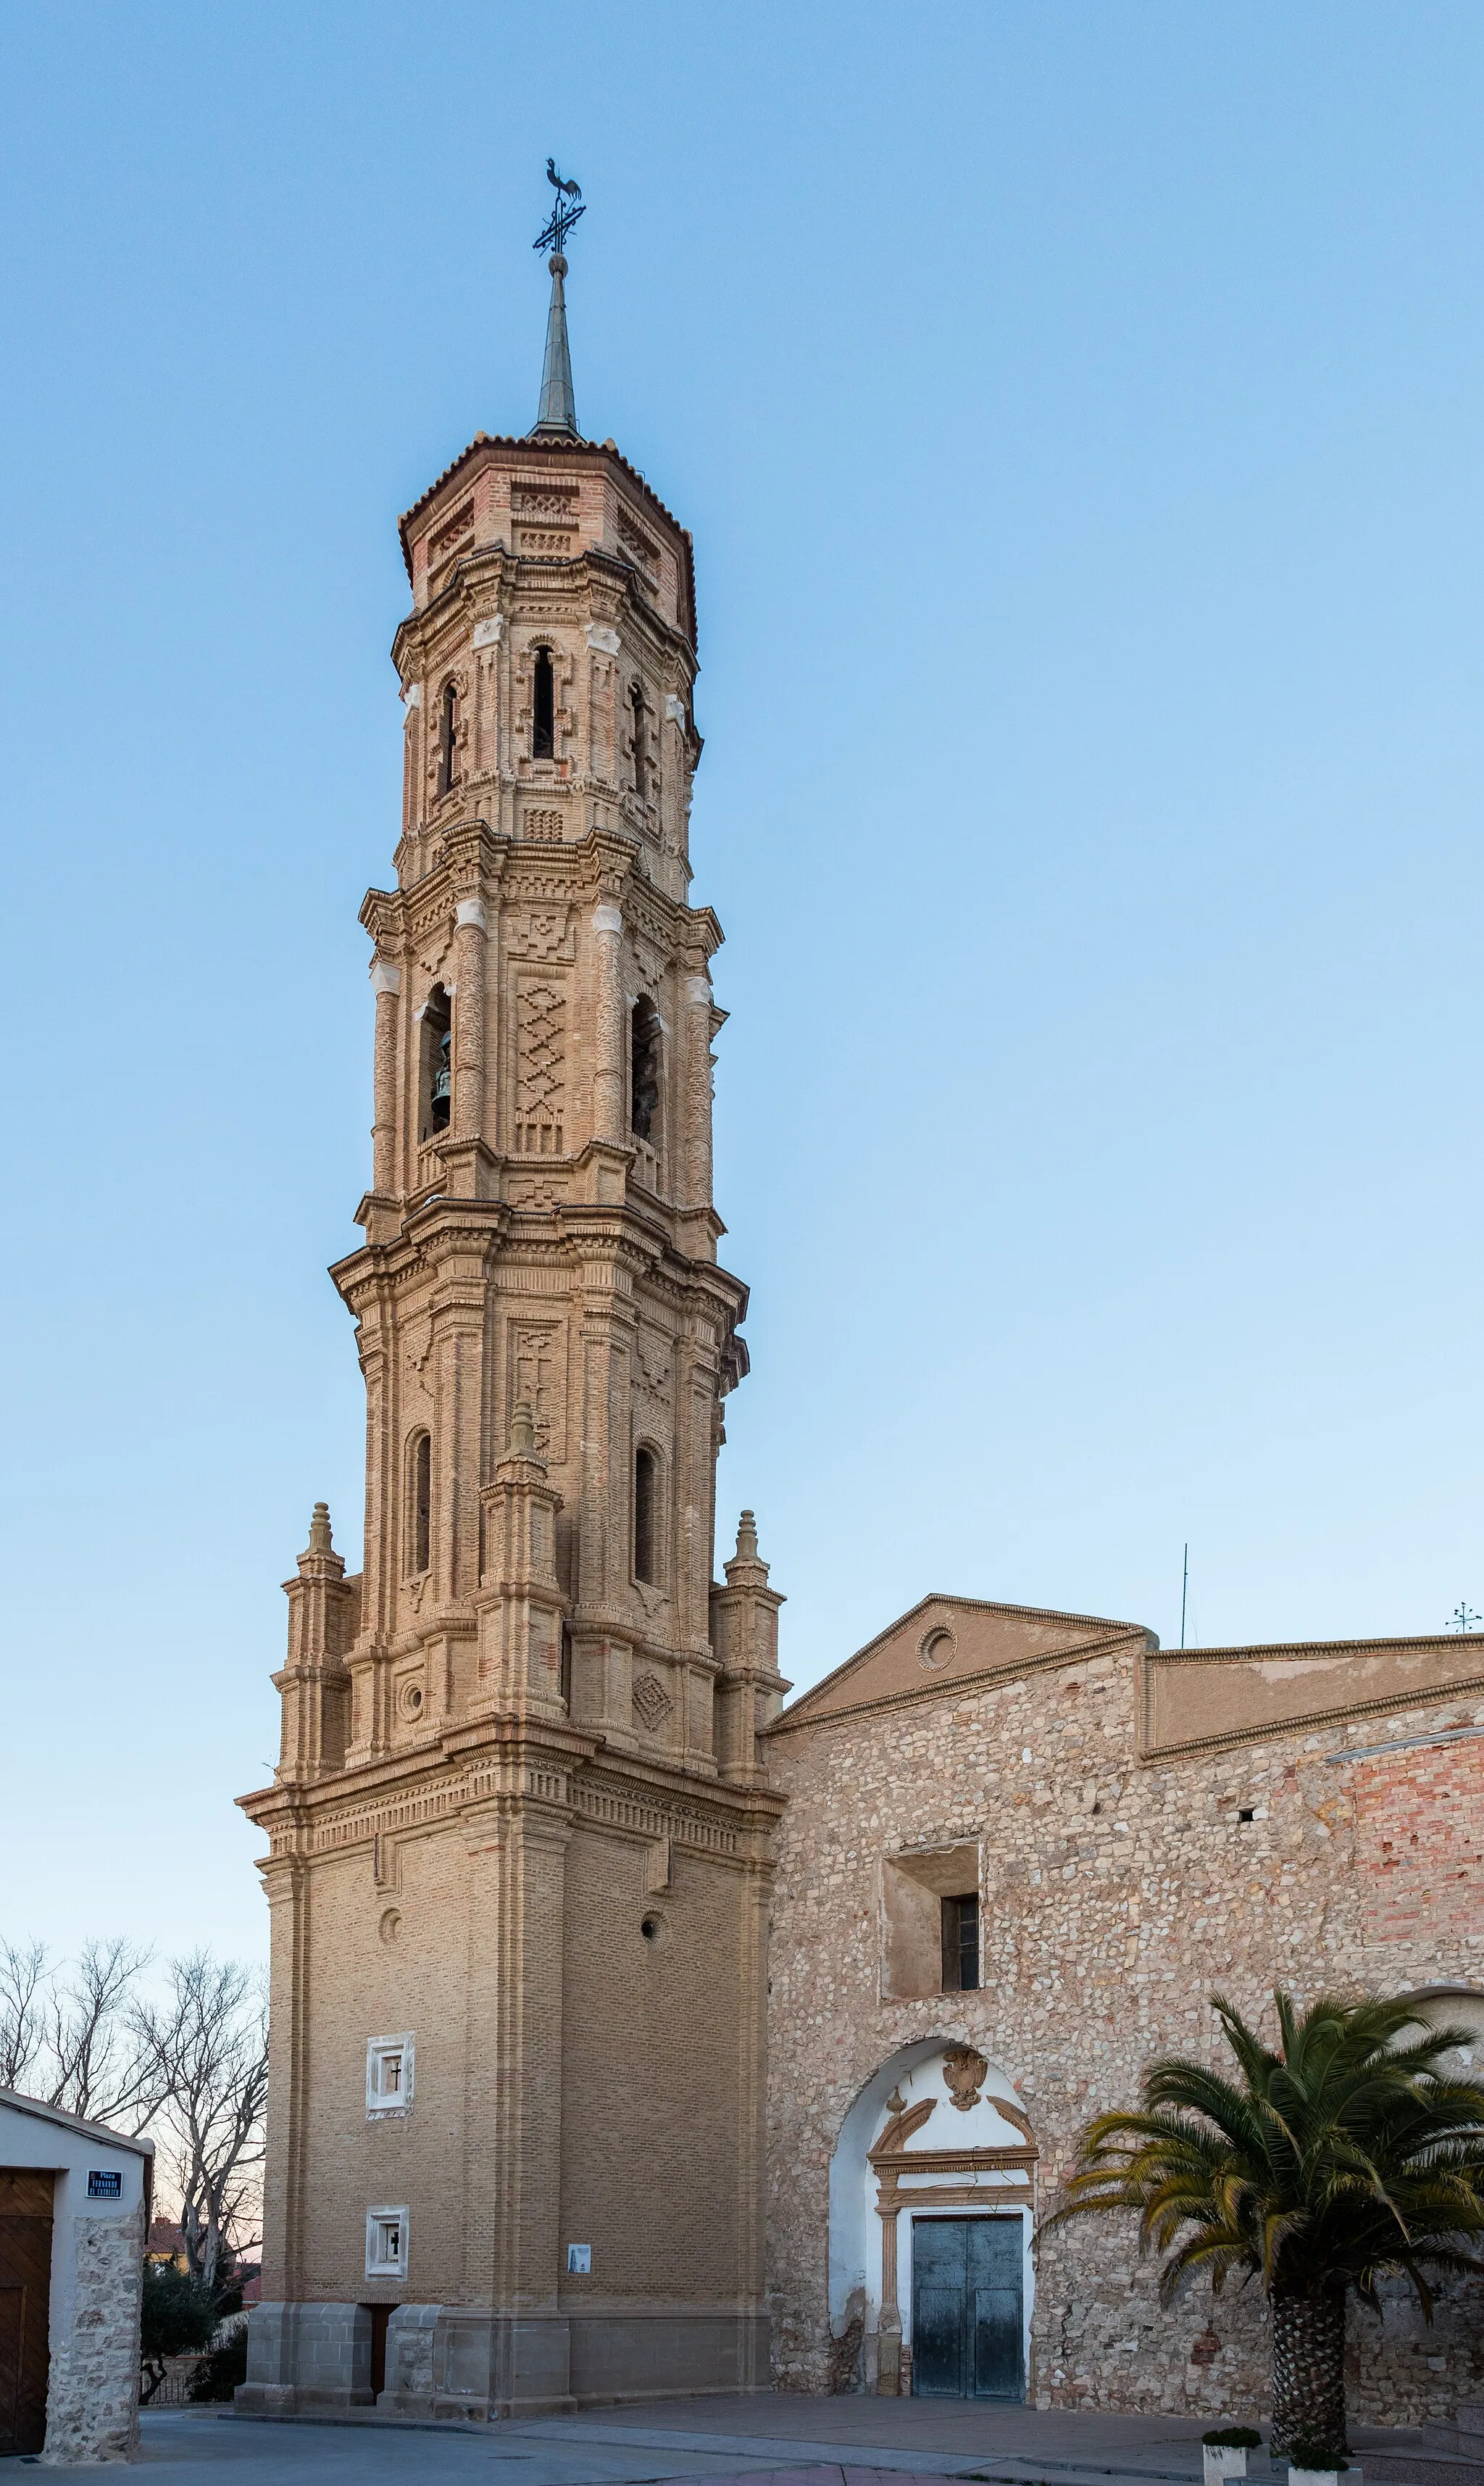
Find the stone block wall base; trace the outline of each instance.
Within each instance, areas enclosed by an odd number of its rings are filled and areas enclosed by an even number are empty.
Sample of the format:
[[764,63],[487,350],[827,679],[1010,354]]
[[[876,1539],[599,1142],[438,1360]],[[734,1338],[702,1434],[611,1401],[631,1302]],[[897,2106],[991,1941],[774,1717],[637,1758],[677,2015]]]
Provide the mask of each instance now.
[[235,2388],[234,2405],[245,2414],[262,2416],[333,2415],[354,2408],[370,2409],[377,2404],[370,2389],[337,2389],[320,2387],[267,2386],[249,2383]]
[[371,2306],[354,2303],[263,2303],[250,2309],[248,2324],[248,2369],[246,2383],[235,2391],[235,2403],[247,2413],[281,2415],[335,2412],[372,2405]]
[[[571,2413],[579,2407],[672,2396],[767,2389],[771,2334],[767,2314],[751,2310],[626,2307],[606,2312],[510,2314],[488,2307],[403,2305],[394,2310],[386,2337],[386,2383],[373,2407],[388,2416],[465,2423]],[[254,2308],[249,2331],[249,2379],[235,2393],[236,2406],[248,2415],[286,2416],[370,2407],[370,2309],[354,2306],[280,2304]]]
[[570,2315],[570,2389],[578,2406],[680,2395],[729,2394],[770,2388],[771,2326],[767,2313],[757,2310],[632,2310]]
[[470,2394],[387,2390],[380,2394],[375,2405],[380,2413],[426,2421],[478,2423],[512,2417],[574,2413],[579,2402],[571,2395],[492,2399]]
[[423,2420],[486,2422],[493,2414],[488,2399],[462,2394],[448,2395],[426,2391],[388,2389],[380,2394],[376,2403],[377,2413]]
[[247,2383],[237,2387],[234,2396],[234,2406],[249,2415],[279,2417],[289,2417],[296,2413],[297,2394],[292,2387]]

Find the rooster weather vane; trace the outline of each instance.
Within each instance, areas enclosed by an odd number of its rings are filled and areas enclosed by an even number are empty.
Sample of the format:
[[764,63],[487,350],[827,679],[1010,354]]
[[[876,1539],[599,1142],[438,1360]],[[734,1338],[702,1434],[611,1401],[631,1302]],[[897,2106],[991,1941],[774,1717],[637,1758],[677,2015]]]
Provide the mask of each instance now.
[[551,217],[533,246],[537,252],[548,251],[563,256],[567,233],[586,211],[579,184],[574,180],[563,180],[557,171],[554,159],[548,156],[546,170],[547,178],[557,195]]

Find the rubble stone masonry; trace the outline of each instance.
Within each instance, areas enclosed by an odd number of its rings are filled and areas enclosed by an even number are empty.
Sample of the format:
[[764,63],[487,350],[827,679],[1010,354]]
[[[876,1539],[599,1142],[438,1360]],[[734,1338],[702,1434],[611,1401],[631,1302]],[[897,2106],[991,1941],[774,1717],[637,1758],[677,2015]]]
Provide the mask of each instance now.
[[[970,2043],[1009,2077],[1039,2146],[1036,2282],[1027,2395],[1038,2403],[1250,2417],[1268,2405],[1266,2320],[1255,2287],[1214,2298],[1203,2281],[1164,2312],[1131,2221],[1094,2219],[1045,2228],[1087,2116],[1136,2100],[1146,2063],[1172,2051],[1222,2063],[1212,1991],[1260,2018],[1276,1984],[1299,1994],[1465,1987],[1484,1999],[1483,1651],[1477,1640],[1158,1656],[1142,1630],[1082,1618],[1039,1617],[1064,1645],[1016,1652],[1031,1626],[1021,1611],[935,1598],[787,1713],[769,1734],[771,1781],[790,1800],[779,1831],[770,1969],[770,2251],[779,2384],[803,2390],[859,2387],[866,2361],[844,2375],[828,2307],[829,2168],[843,2117],[865,2084],[899,2049],[928,2037]],[[1358,2420],[1418,2424],[1484,2392],[1483,2290],[1470,2283],[1449,2294],[1430,2331],[1398,2292],[1383,2326],[1351,2312],[1351,2413]],[[979,1842],[982,1988],[896,1999],[884,1995],[884,1867],[895,1854]],[[1443,1997],[1428,2008],[1484,2030],[1484,2004]]]
[[[43,2465],[125,2461],[138,2454],[139,2333],[145,2225],[143,2208],[118,2218],[77,2217],[71,2223],[71,2250],[75,2266],[71,2330],[53,2341]],[[66,2239],[58,2238],[58,2250],[67,2251]]]

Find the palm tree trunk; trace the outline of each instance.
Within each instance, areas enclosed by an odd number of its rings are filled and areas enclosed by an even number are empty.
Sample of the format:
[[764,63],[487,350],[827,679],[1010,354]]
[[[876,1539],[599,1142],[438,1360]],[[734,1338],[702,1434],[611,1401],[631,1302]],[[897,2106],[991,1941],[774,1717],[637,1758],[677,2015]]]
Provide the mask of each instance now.
[[1345,2338],[1345,2296],[1275,2296],[1271,2301],[1273,2327],[1273,2415],[1271,2449],[1278,2458],[1286,2455],[1295,2438],[1315,2442],[1336,2456],[1346,2449],[1344,2354]]

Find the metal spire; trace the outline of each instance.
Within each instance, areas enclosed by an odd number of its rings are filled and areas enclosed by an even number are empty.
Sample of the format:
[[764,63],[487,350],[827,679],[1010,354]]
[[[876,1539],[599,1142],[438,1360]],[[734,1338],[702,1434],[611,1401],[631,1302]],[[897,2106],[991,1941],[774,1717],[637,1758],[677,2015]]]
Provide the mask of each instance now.
[[553,214],[533,247],[538,250],[549,249],[552,286],[537,421],[530,436],[579,438],[565,316],[563,283],[568,264],[563,250],[569,229],[585,212],[580,186],[559,176],[553,159],[548,157],[547,178],[557,194]]
[[531,437],[557,435],[573,438],[580,437],[577,425],[563,286],[568,263],[563,255],[555,252],[549,262],[552,283],[538,415]]

